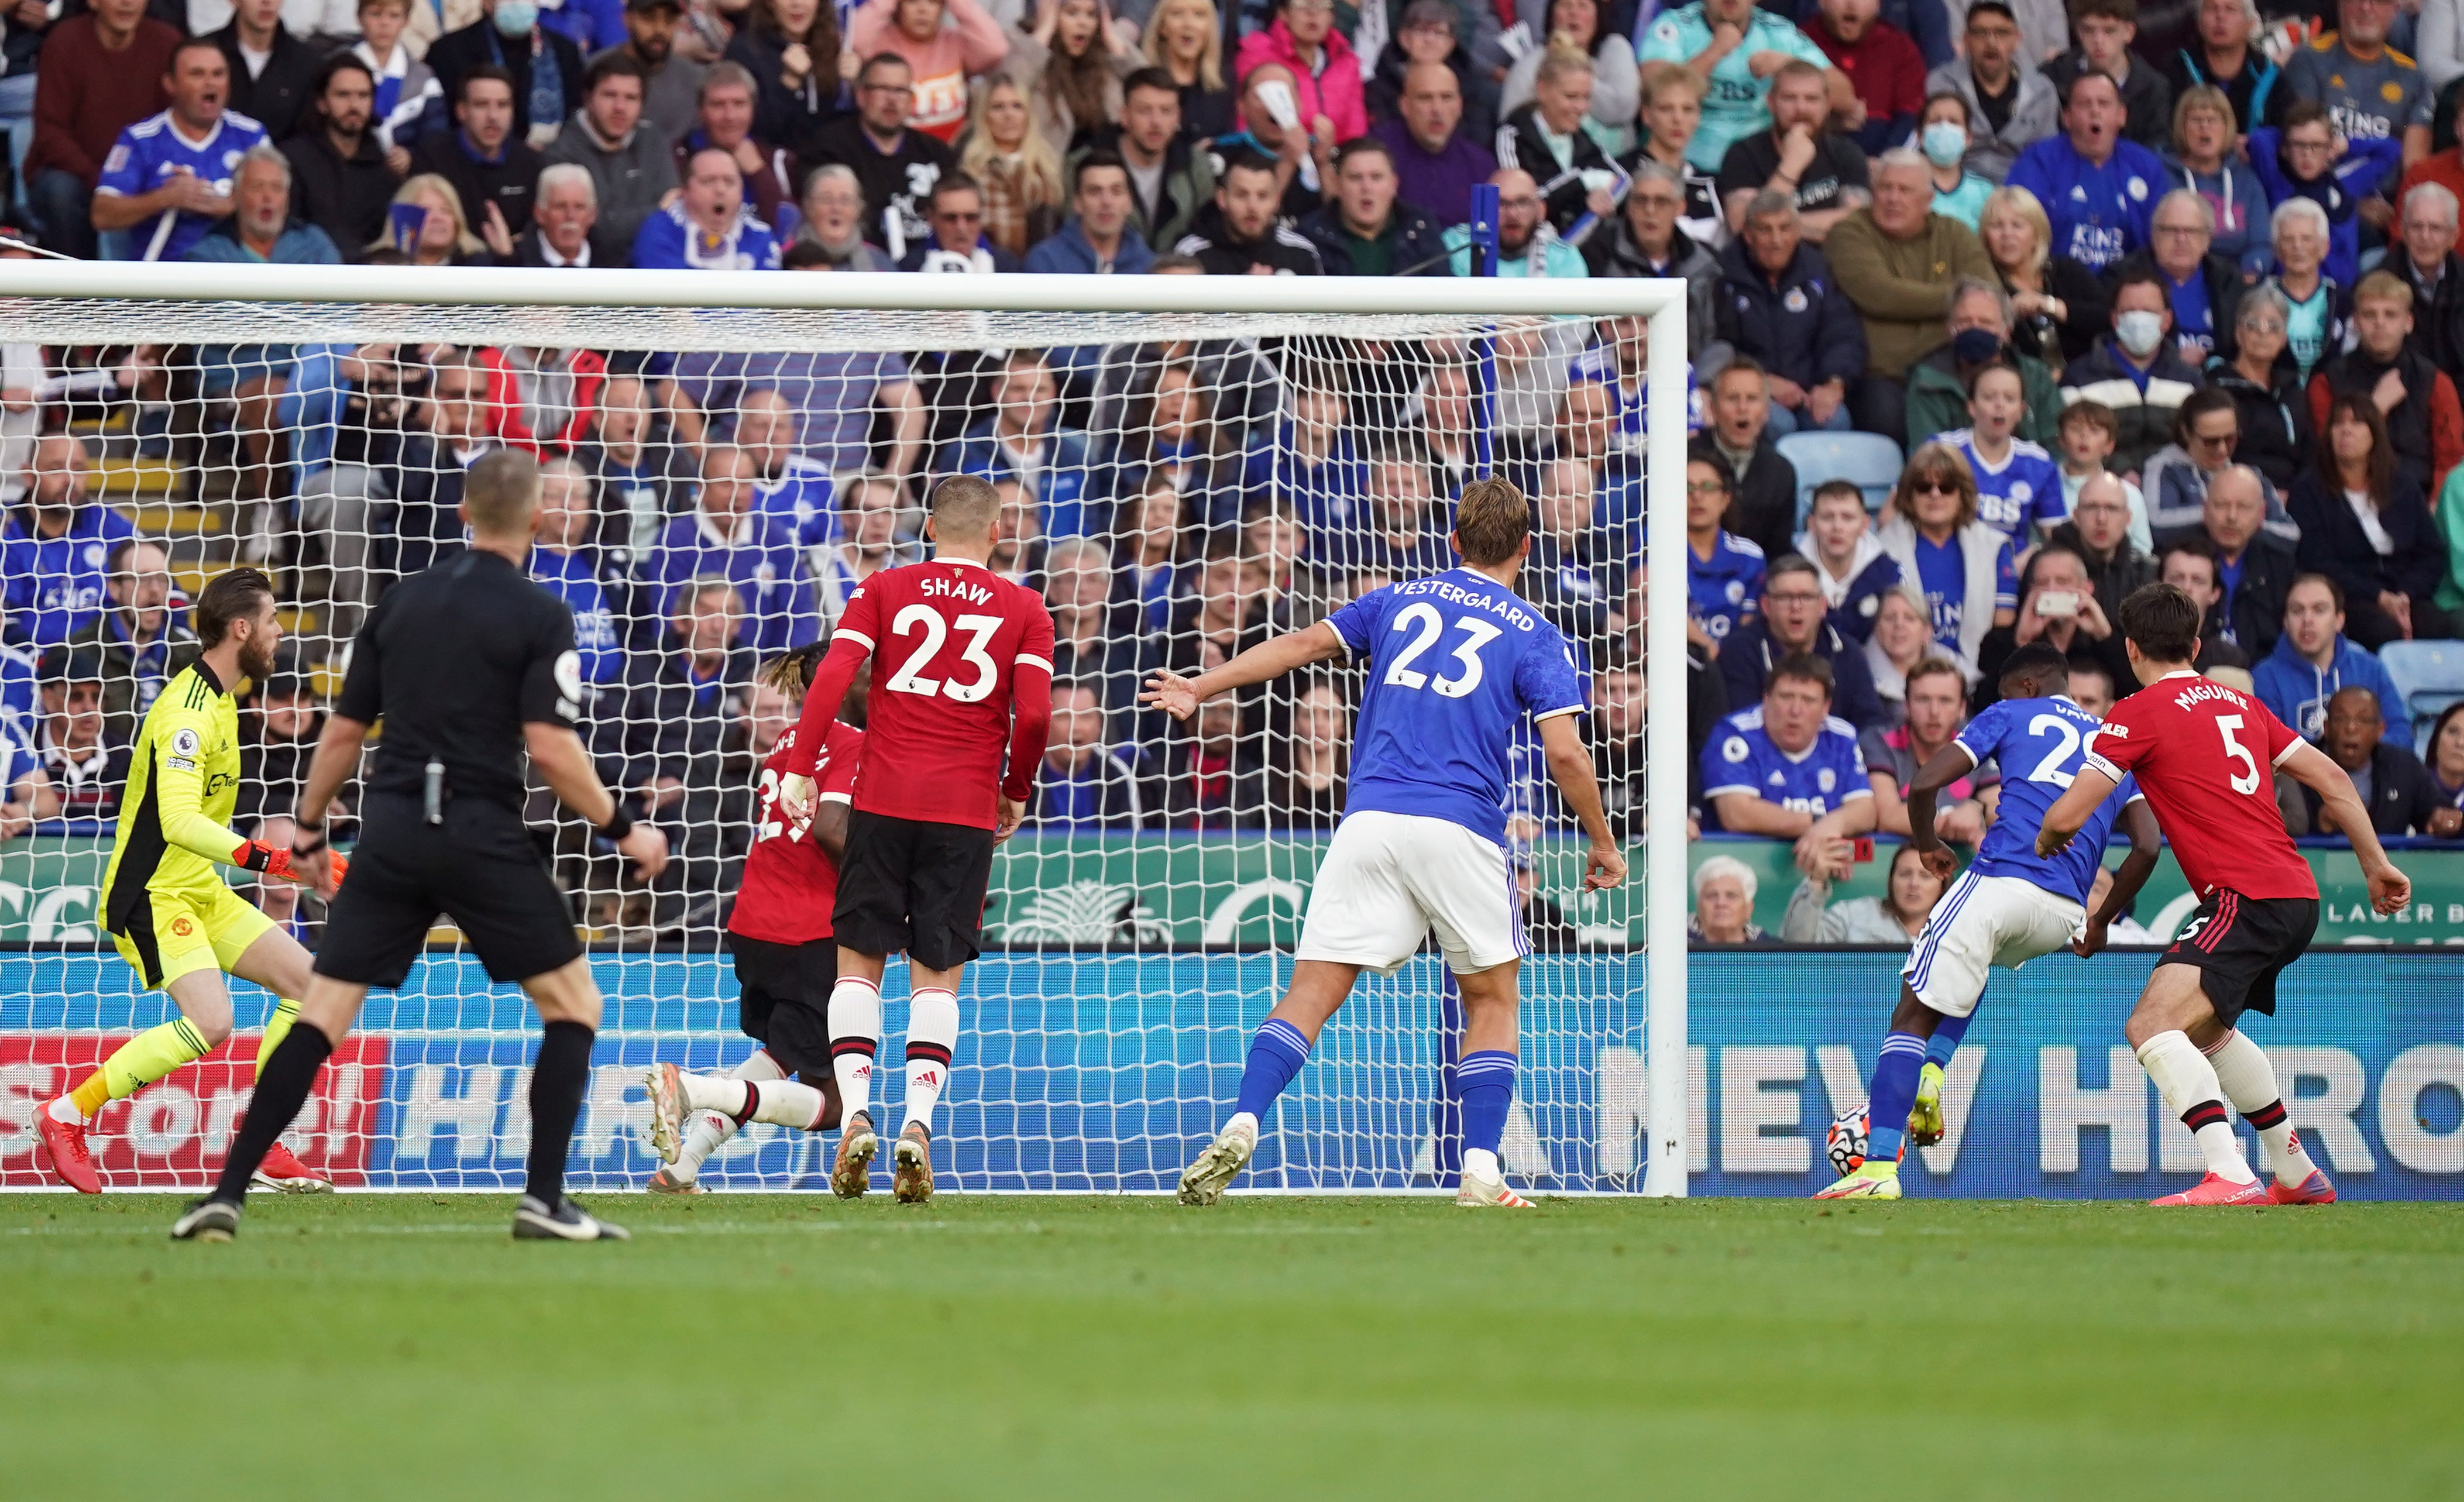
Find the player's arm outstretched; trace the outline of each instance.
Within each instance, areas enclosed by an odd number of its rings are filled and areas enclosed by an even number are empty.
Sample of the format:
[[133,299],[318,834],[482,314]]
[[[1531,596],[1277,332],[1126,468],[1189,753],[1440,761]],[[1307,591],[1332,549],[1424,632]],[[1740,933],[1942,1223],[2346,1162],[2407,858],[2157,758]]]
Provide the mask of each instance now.
[[1177,720],[1188,721],[1201,703],[1221,693],[1269,681],[1314,663],[1347,654],[1348,650],[1334,625],[1324,620],[1302,630],[1277,636],[1243,652],[1219,667],[1189,678],[1163,669],[1152,673],[1138,701],[1160,709]]
[[2072,951],[2082,959],[2094,956],[2104,947],[2110,923],[2125,912],[2158,864],[2163,845],[2161,828],[2151,807],[2142,799],[2134,799],[2122,811],[2122,822],[2131,840],[2130,852],[2116,871],[2103,904],[2086,918],[2082,932],[2071,944]]

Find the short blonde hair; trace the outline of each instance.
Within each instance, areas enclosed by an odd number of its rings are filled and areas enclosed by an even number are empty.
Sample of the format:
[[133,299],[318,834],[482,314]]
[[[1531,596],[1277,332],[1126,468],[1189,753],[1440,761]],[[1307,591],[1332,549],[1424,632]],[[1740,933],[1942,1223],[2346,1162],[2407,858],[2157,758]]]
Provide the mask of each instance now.
[[1661,89],[1671,87],[1691,95],[1699,104],[1707,91],[1707,79],[1680,63],[1671,61],[1656,61],[1642,64],[1639,75],[1641,107],[1647,110]]
[[2355,287],[2353,298],[2356,308],[2365,299],[2393,301],[2409,311],[2414,307],[2415,296],[2413,290],[2403,278],[2388,271],[2380,269],[2364,276]]
[[1169,67],[1163,33],[1164,22],[1174,11],[1193,8],[1203,13],[1207,41],[1198,60],[1199,83],[1209,92],[1223,88],[1221,14],[1212,0],[1160,0],[1150,14],[1142,39],[1142,50],[1149,64]]
[[2015,215],[2031,229],[2036,243],[2035,266],[2041,267],[2049,261],[2052,232],[2050,221],[2042,205],[2028,188],[2006,186],[1989,193],[1982,206],[1978,221],[1980,229],[2000,212]]

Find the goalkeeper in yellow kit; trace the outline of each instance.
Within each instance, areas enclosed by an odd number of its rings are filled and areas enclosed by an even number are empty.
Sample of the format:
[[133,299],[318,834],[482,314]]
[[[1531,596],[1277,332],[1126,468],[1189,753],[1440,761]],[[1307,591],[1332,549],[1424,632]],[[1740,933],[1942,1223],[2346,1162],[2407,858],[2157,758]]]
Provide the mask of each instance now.
[[[230,832],[240,768],[233,687],[242,676],[262,682],[271,672],[280,630],[271,581],[257,568],[239,567],[219,575],[200,592],[194,614],[203,655],[168,681],[147,714],[132,754],[102,897],[103,925],[146,986],[167,992],[181,1015],[123,1045],[86,1079],[38,1112],[38,1130],[57,1178],[81,1193],[102,1192],[85,1138],[105,1103],[129,1096],[218,1047],[232,1031],[232,1006],[224,972],[256,983],[278,997],[258,1051],[259,1066],[289,1029],[310,979],[311,957],[301,944],[225,884],[214,866],[230,864],[271,877],[292,879],[291,853]],[[255,1176],[255,1183],[291,1192],[329,1191],[333,1185],[277,1144]]]

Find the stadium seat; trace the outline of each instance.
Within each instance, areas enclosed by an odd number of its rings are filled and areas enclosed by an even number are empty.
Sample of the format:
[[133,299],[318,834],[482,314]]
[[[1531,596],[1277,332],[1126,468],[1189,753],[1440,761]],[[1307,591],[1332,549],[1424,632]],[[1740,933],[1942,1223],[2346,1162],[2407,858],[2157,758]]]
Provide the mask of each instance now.
[[2379,655],[2398,690],[2412,719],[2417,750],[2426,757],[2429,750],[2428,738],[2435,718],[2447,706],[2464,698],[2464,640],[2390,641],[2380,649]]
[[1796,525],[1801,530],[1810,512],[1814,488],[1832,479],[1844,478],[1859,486],[1865,496],[1869,511],[1879,510],[1898,481],[1904,460],[1900,444],[1885,436],[1859,431],[1798,431],[1775,440],[1776,450],[1790,460],[1799,479],[1796,506]]

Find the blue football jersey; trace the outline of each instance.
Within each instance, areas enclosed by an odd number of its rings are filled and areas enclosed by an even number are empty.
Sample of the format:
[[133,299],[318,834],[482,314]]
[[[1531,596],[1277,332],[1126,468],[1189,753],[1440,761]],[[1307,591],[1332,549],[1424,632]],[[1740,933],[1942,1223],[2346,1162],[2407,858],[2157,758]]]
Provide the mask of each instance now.
[[2083,761],[2085,743],[2099,726],[2098,718],[2065,696],[1998,701],[1972,718],[1954,740],[1979,763],[1992,760],[2002,771],[1999,808],[1972,867],[1979,874],[2019,877],[2049,893],[2084,902],[2109,834],[2123,806],[2140,796],[2134,778],[2128,775],[2096,809],[2064,852],[2050,859],[2036,855],[2035,843],[2046,812],[2071,784]]
[[[249,149],[267,139],[263,125],[244,115],[228,110],[200,143],[183,138],[168,110],[123,128],[107,157],[95,189],[100,194],[134,197],[157,190],[184,171],[206,182],[227,196],[231,193],[239,162]],[[127,232],[128,259],[167,261],[180,259],[214,226],[212,217],[182,210],[167,210],[132,226]]]
[[1960,429],[1938,434],[1934,440],[1955,447],[1969,464],[1978,491],[1979,519],[2007,535],[2017,552],[2032,546],[2034,523],[2057,526],[2068,518],[2059,470],[2048,452],[2039,445],[2024,439],[2013,439],[2010,452],[1998,469],[1990,466],[1976,452],[1969,430]]
[[1827,718],[1812,748],[1793,756],[1778,747],[1764,727],[1760,705],[1727,717],[1706,741],[1700,761],[1705,804],[1723,793],[1745,792],[1770,803],[1820,817],[1857,800],[1873,796],[1854,726],[1835,717]]
[[801,455],[793,455],[777,480],[757,482],[754,488],[755,510],[770,518],[796,538],[799,546],[808,548],[838,541],[840,530],[830,475],[821,465]]
[[1565,637],[1515,592],[1466,567],[1439,575],[1375,589],[1327,617],[1353,659],[1368,659],[1367,683],[1353,740],[1346,812],[1378,810],[1449,820],[1503,844],[1512,740],[1523,723],[1586,709],[1581,682]]
[[1768,566],[1762,548],[1752,541],[1723,532],[1717,533],[1709,559],[1696,557],[1689,542],[1686,546],[1689,610],[1714,643],[1722,641],[1745,622],[1757,616]]

